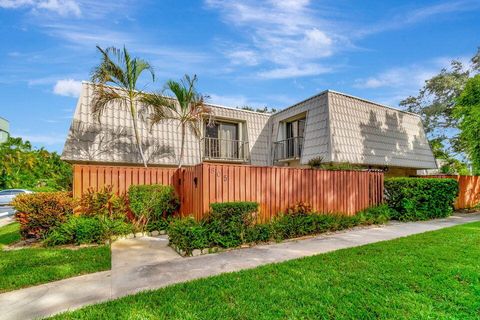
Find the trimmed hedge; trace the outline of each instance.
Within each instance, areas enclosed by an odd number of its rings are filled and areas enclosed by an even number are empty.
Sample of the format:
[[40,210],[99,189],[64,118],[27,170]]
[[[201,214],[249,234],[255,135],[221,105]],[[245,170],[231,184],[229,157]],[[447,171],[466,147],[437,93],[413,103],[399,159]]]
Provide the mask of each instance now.
[[179,206],[179,201],[174,189],[172,186],[156,185],[133,185],[129,187],[128,193],[130,208],[137,219],[142,221],[146,224],[150,222],[154,222],[172,216]]
[[210,204],[211,210],[210,214],[206,218],[205,222],[210,238],[212,245],[223,247],[235,247],[245,242],[246,232],[247,228],[251,226],[256,221],[256,213],[258,210],[258,203],[254,202],[228,202],[224,203],[214,203]]
[[369,208],[353,216],[318,214],[305,211],[310,207],[306,204],[301,203],[288,209],[285,213],[278,216],[269,223],[256,223],[255,213],[258,207],[258,203],[240,202],[218,203],[212,205],[212,211],[206,220],[196,221],[191,217],[174,219],[170,224],[168,230],[171,245],[182,251],[187,255],[191,255],[194,249],[203,249],[213,247],[221,247],[226,248],[237,247],[243,244],[276,241],[330,231],[340,230],[360,225],[364,225],[384,223],[390,219],[392,210],[386,205]]
[[458,183],[455,179],[419,178],[390,178],[385,180],[385,189],[386,201],[390,208],[394,210],[393,219],[403,221],[425,220],[445,217],[449,216],[453,211],[453,207],[454,201],[458,194]]
[[66,221],[68,217],[72,214],[75,206],[75,202],[70,193],[66,192],[41,192],[29,194],[21,194],[16,197],[12,203],[12,205],[17,211],[14,218],[20,223],[20,233],[24,239],[29,238],[42,239],[51,230],[62,223]]

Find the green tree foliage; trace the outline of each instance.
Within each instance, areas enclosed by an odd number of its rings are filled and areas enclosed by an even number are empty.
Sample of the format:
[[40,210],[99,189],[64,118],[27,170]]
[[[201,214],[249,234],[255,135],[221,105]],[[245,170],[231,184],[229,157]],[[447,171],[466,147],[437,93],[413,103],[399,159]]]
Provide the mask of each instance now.
[[464,140],[459,139],[458,130],[458,119],[453,114],[456,103],[467,82],[471,76],[480,70],[480,48],[471,60],[471,66],[466,66],[461,62],[457,60],[453,60],[449,68],[444,68],[436,75],[430,79],[425,81],[425,85],[420,90],[418,96],[411,96],[401,101],[400,106],[409,111],[419,114],[422,118],[425,130],[435,152],[441,153],[445,153],[441,158],[446,159],[453,154],[463,153],[465,150]]
[[454,116],[458,121],[458,127],[460,130],[459,138],[463,146],[464,144],[465,151],[471,163],[475,174],[480,174],[480,75],[477,75],[468,81],[463,91],[457,101],[454,111]]
[[48,151],[44,149],[33,149],[29,141],[24,141],[20,138],[16,138],[10,137],[7,142],[0,144],[0,189],[11,188],[24,188],[38,190],[67,190],[71,189],[72,181],[72,172],[70,164],[62,161],[57,153]]

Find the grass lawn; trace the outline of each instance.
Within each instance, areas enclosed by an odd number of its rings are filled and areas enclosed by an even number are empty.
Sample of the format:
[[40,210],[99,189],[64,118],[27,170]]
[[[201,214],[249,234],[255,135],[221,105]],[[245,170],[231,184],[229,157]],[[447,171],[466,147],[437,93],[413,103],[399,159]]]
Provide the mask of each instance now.
[[317,319],[321,318],[362,319],[480,319],[480,223],[472,223],[442,230],[301,259],[213,277],[135,295],[59,315],[55,319],[290,319]]
[[103,246],[84,248],[76,250],[45,248],[27,248],[16,250],[7,251],[2,249],[2,246],[18,241],[20,237],[17,223],[13,223],[0,228],[0,292],[4,292],[66,278],[78,275],[111,269],[111,256],[109,246]]

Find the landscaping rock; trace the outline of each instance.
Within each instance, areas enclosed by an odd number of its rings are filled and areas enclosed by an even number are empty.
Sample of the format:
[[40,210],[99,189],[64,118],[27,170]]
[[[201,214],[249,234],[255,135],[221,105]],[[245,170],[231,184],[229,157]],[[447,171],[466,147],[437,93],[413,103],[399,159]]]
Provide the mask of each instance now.
[[151,236],[154,236],[155,237],[159,235],[159,231],[156,230],[151,232]]
[[202,254],[202,250],[198,249],[196,249],[192,251],[192,256],[198,256]]

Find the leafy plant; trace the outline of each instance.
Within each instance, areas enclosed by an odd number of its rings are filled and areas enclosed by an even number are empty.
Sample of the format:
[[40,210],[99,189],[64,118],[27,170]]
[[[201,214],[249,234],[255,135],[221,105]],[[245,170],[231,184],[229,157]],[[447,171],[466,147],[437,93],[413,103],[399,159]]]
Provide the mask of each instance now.
[[80,198],[78,207],[75,209],[75,213],[87,216],[100,216],[112,219],[126,219],[128,210],[128,208],[125,197],[117,195],[113,192],[112,186],[107,186],[98,191],[96,191],[90,188]]
[[20,223],[20,232],[23,238],[32,238],[39,239],[45,236],[49,231],[67,220],[72,213],[75,206],[75,202],[70,193],[66,192],[46,192],[44,193],[21,194],[16,197],[12,203],[12,205],[17,211],[15,215],[16,220]]
[[156,222],[162,219],[166,219],[173,215],[179,206],[179,201],[174,189],[172,186],[156,185],[133,185],[129,187],[128,194],[130,204],[130,208],[135,216],[136,220],[139,221],[142,225],[146,225],[151,222]]
[[311,205],[305,202],[300,201],[294,205],[287,208],[286,210],[286,214],[289,215],[305,214],[310,213],[313,211]]
[[169,242],[187,255],[191,255],[194,249],[203,249],[209,247],[209,240],[208,230],[203,222],[198,222],[192,217],[188,217],[186,218],[177,218],[172,220],[168,228]]
[[320,169],[322,166],[324,159],[324,157],[320,156],[313,158],[308,161],[308,166],[313,169]]
[[393,211],[392,219],[404,221],[424,220],[449,216],[453,211],[453,203],[458,194],[458,182],[453,179],[419,178],[390,178],[385,180],[385,191],[387,204]]
[[211,242],[216,245],[223,247],[235,247],[245,242],[246,231],[256,220],[256,214],[258,210],[258,203],[254,202],[228,202],[224,203],[211,203],[211,211],[206,220],[206,225],[208,229]]

